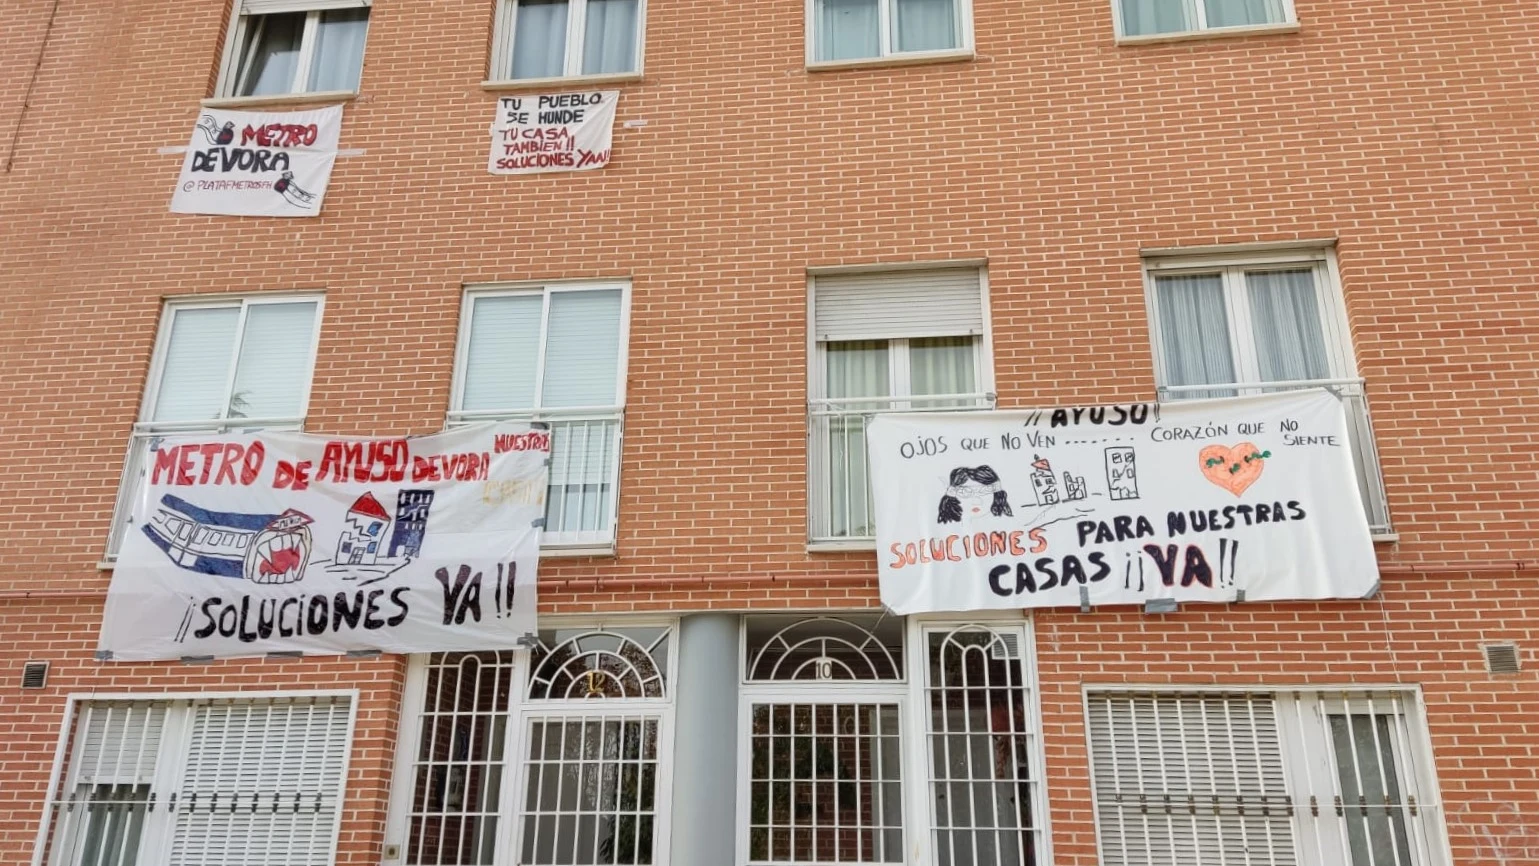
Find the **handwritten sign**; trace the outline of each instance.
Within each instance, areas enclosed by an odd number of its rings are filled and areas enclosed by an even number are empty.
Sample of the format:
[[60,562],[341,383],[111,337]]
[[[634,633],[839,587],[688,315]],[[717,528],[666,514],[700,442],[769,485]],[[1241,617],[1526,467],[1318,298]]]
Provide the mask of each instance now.
[[1321,389],[1262,396],[1171,403],[979,413],[933,413],[877,416],[868,427],[882,601],[897,613],[1109,604],[1141,604],[1150,599],[1215,602],[1364,597],[1378,584],[1377,564],[1355,476],[1344,410],[1338,398]]
[[311,217],[319,215],[337,153],[343,107],[334,106],[315,110],[275,113],[204,109],[195,124],[170,208],[175,213],[248,216]]
[[603,168],[610,160],[613,126],[619,94],[617,90],[552,95],[500,97],[492,130],[489,171],[494,174],[519,174],[574,171]]
[[535,627],[535,584],[551,437],[545,428],[503,423],[462,428],[432,436],[395,439],[341,439],[295,433],[260,433],[167,438],[154,443],[109,590],[100,644],[103,658],[134,660],[261,655],[270,652],[342,653],[353,649],[398,652],[509,649]]

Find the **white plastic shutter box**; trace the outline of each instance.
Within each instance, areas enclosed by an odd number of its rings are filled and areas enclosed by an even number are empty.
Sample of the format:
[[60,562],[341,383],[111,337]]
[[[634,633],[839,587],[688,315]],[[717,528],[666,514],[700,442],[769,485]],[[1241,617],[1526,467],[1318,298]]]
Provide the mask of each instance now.
[[328,866],[334,861],[341,786],[350,747],[351,715],[347,697],[321,697],[296,699],[217,702],[194,707],[186,767],[182,776],[168,866],[204,866],[208,864],[260,862],[296,866]]
[[241,9],[243,14],[258,15],[315,11],[367,7],[371,5],[371,0],[242,0]]
[[813,282],[815,334],[818,342],[976,335],[984,333],[980,271],[973,267],[814,276]]

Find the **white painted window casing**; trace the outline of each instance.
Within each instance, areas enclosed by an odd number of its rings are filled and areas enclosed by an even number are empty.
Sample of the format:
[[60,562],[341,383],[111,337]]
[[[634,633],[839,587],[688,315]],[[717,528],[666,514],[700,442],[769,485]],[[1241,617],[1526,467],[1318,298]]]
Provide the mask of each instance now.
[[358,89],[369,18],[371,0],[234,0],[217,91],[219,97],[274,97],[312,93],[354,93]]
[[1241,33],[1296,24],[1293,0],[1111,0],[1116,35],[1121,39],[1133,39],[1197,33]]
[[925,60],[969,55],[973,43],[971,0],[805,0],[807,63],[812,68],[887,59]]
[[494,82],[537,81],[571,78],[576,85],[584,79],[641,74],[647,0],[497,0],[489,80]]

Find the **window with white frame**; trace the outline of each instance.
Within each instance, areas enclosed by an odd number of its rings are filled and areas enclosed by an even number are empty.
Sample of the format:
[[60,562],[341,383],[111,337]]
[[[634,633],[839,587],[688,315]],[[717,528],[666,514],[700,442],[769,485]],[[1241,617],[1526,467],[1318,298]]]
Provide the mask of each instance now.
[[553,437],[543,542],[548,547],[603,547],[613,544],[623,411],[629,286],[609,283],[507,288],[477,288],[467,292],[462,313],[455,388],[448,421],[451,425],[503,419],[542,421],[550,425]]
[[353,723],[352,699],[342,694],[219,699],[71,700],[69,722],[61,739],[61,770],[53,780],[40,838],[41,862],[56,866],[103,866],[277,863],[324,866],[334,861]]
[[638,73],[641,69],[642,27],[645,10],[645,0],[499,0],[491,80],[520,80]]
[[297,431],[303,424],[310,391],[322,302],[318,296],[276,296],[201,300],[167,303],[161,319],[154,358],[138,422],[134,425],[109,542],[108,556],[115,554],[129,525],[131,503],[143,484],[147,460],[164,436],[264,429]]
[[928,269],[822,274],[812,276],[812,345],[809,417],[809,538],[814,542],[871,542],[875,533],[865,433],[870,418],[881,412],[985,409],[993,406],[992,377],[986,330],[983,273],[978,267],[943,267]]
[[1153,36],[1206,31],[1222,31],[1226,29],[1287,24],[1294,22],[1293,0],[1113,0],[1117,34],[1123,37]]
[[816,862],[857,864],[918,863],[927,866],[1035,866],[1046,863],[1038,712],[1026,659],[1025,626],[925,623],[875,615],[847,615],[838,617],[753,616],[744,618],[745,664],[741,719],[739,866]]
[[1136,690],[1089,688],[1086,694],[1092,778],[1101,862],[1107,866],[1203,863],[1342,866],[1447,866],[1449,859],[1426,731],[1416,691],[1408,689]]
[[411,678],[418,728],[402,740],[411,745],[407,788],[396,795],[407,806],[402,856],[405,866],[484,866],[512,861],[529,866],[583,866],[666,863],[672,709],[668,666],[673,632],[671,626],[640,626],[544,629],[530,654],[489,652],[435,654],[415,659]]
[[220,97],[272,97],[292,94],[357,92],[368,25],[370,0],[235,0],[218,91]]
[[971,9],[969,0],[807,0],[809,40],[808,63],[814,64],[896,57],[922,57],[928,54],[949,54],[971,48]]
[[1232,396],[1313,387],[1329,387],[1345,404],[1359,484],[1370,525],[1380,534],[1389,530],[1389,521],[1362,379],[1357,376],[1334,259],[1328,246],[1191,256],[1176,250],[1144,255],[1157,377],[1161,399]]

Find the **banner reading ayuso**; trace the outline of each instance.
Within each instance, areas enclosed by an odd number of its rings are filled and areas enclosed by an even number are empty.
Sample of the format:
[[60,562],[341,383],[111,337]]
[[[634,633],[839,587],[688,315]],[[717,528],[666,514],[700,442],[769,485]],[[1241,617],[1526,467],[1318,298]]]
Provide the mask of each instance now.
[[872,420],[868,432],[882,602],[897,613],[1139,603],[1152,599],[1213,602],[1365,597],[1378,585],[1377,564],[1357,483],[1343,406],[1331,393],[1319,389],[1262,396],[1149,404],[996,412],[881,415]]
[[279,432],[165,438],[153,446],[108,593],[99,656],[121,660],[254,656],[272,652],[340,653],[356,649],[398,652],[509,649],[535,627],[536,576],[551,434],[537,425],[501,423],[472,426],[429,436],[391,439],[357,439]]
[[204,109],[195,124],[169,210],[176,213],[249,216],[318,217],[338,151],[342,113],[341,105],[312,110],[289,112],[253,112]]

